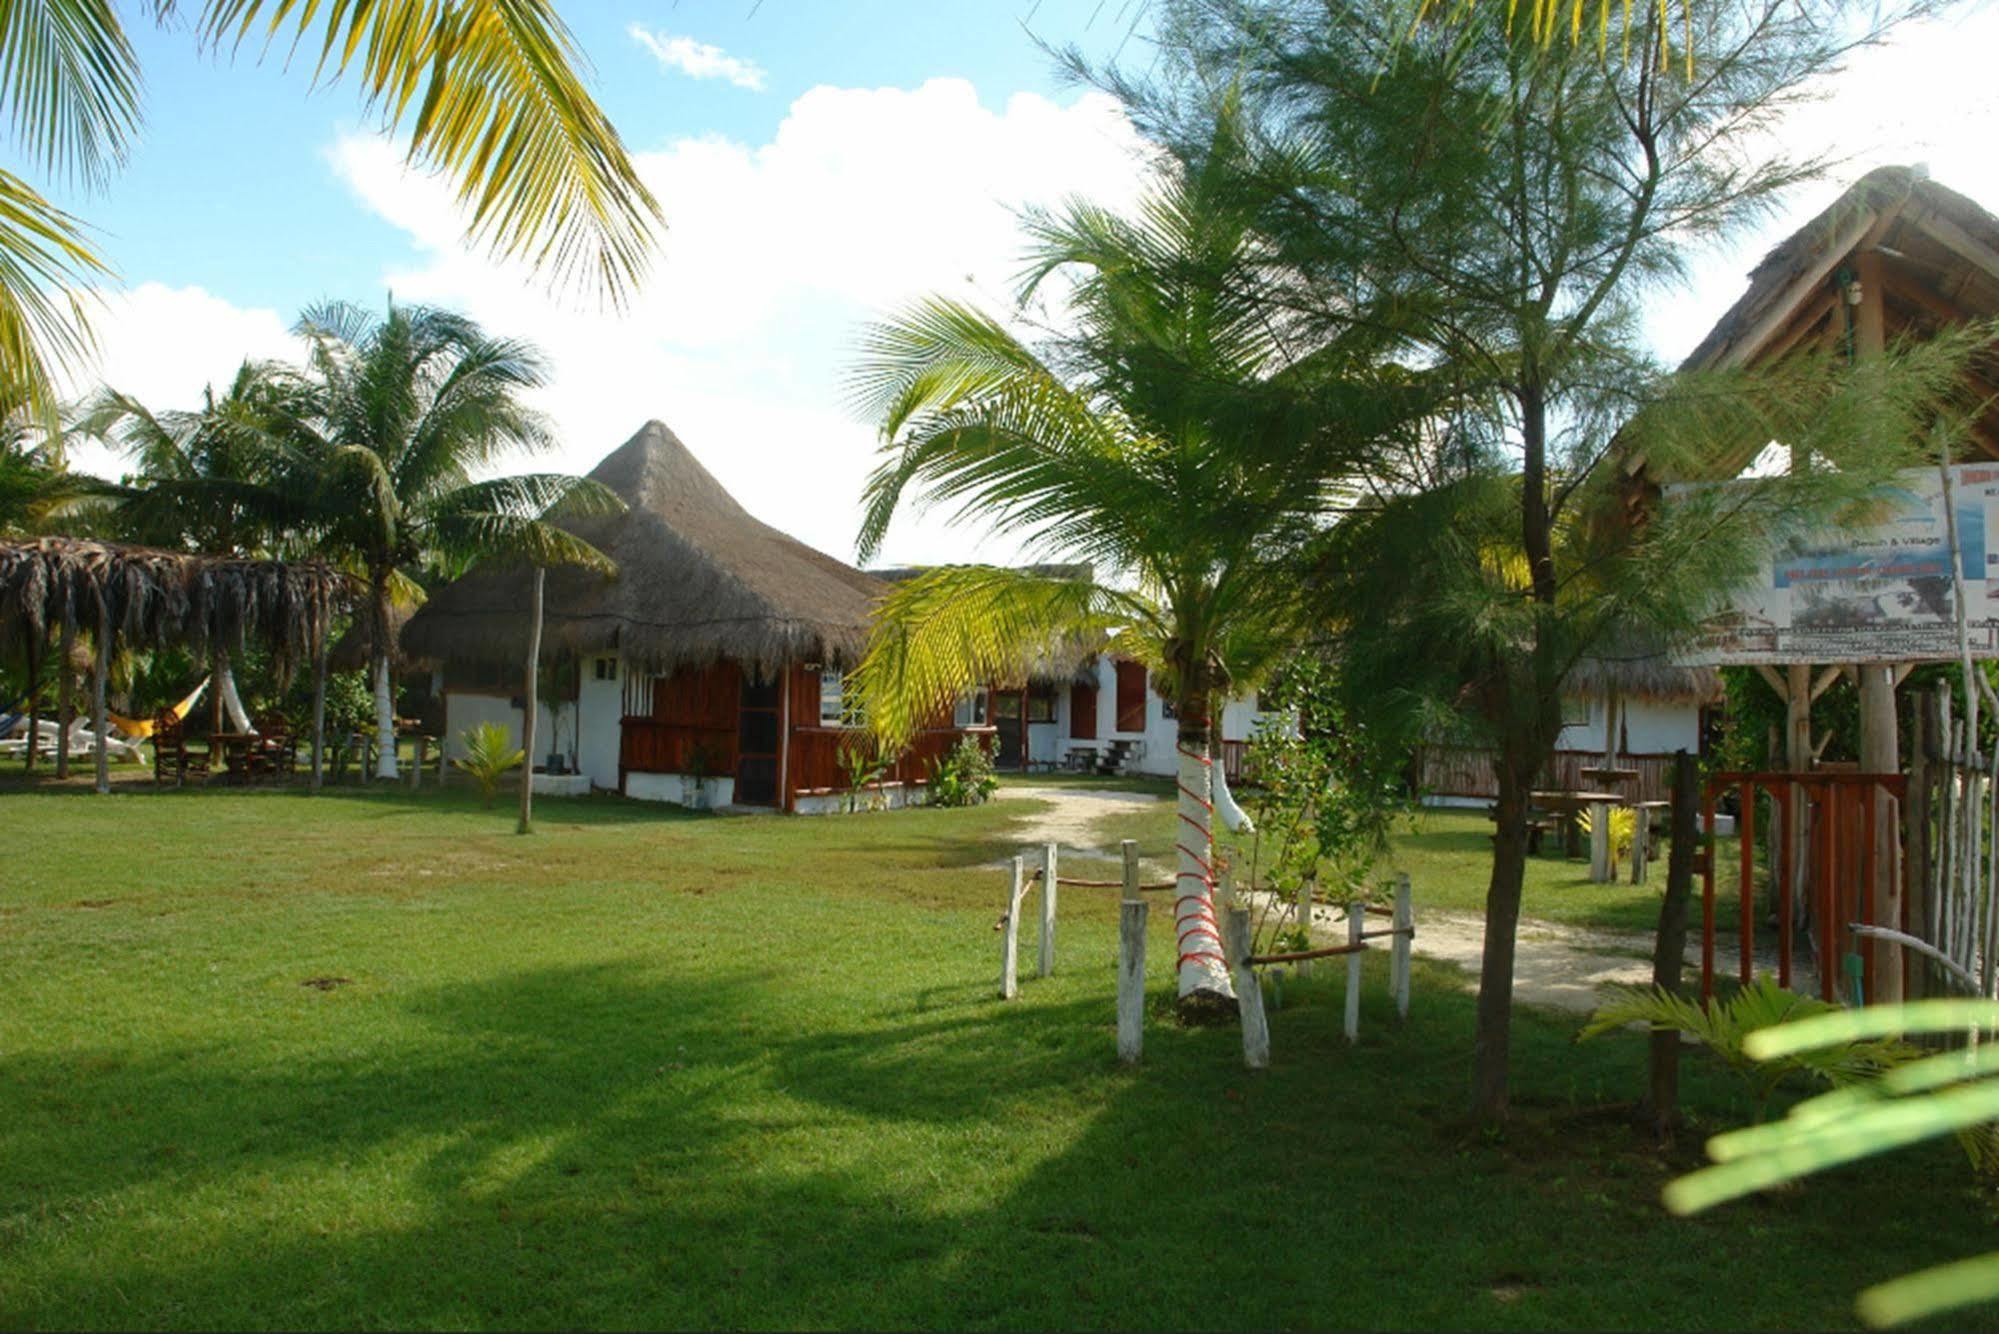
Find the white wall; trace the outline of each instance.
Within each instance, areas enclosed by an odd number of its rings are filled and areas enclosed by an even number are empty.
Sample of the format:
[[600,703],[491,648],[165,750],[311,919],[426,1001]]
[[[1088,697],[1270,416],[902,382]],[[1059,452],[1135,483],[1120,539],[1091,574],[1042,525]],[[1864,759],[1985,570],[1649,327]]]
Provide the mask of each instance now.
[[[1138,732],[1116,731],[1116,669],[1113,659],[1101,655],[1094,664],[1096,683],[1096,742],[1078,741],[1072,738],[1072,693],[1065,685],[1057,695],[1057,721],[1049,730],[1049,750],[1045,755],[1037,741],[1032,752],[1036,758],[1060,763],[1073,746],[1093,745],[1102,750],[1115,740],[1141,740],[1144,752],[1130,765],[1133,772],[1170,777],[1177,772],[1177,720],[1167,717],[1165,702],[1148,684],[1144,725]],[[1232,741],[1248,740],[1262,715],[1246,700],[1233,700],[1224,704],[1221,717],[1222,739]]]
[[[580,683],[578,706],[581,715],[580,744],[576,756],[578,768],[590,777],[594,787],[612,790],[617,789],[623,703],[622,690],[625,665],[620,661],[616,679],[598,682],[594,675],[594,660],[586,659],[583,664],[583,678]],[[569,723],[565,720],[563,736],[567,745]]]
[[463,737],[467,730],[491,722],[498,722],[506,726],[511,742],[518,747],[520,743],[522,720],[521,710],[512,707],[509,695],[493,695],[456,690],[446,692],[446,754],[449,759],[463,758],[466,753]]
[[[1632,753],[1668,754],[1682,748],[1697,754],[1699,747],[1699,706],[1691,701],[1677,702],[1626,699],[1621,702],[1623,748]],[[1589,697],[1587,723],[1565,727],[1558,740],[1557,749],[1602,753],[1606,740],[1607,701],[1599,697]]]

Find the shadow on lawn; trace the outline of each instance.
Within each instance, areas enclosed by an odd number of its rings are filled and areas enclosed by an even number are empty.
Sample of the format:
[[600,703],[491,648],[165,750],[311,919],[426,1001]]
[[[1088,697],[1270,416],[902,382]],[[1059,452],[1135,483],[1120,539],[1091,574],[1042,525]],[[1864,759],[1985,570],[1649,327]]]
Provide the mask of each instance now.
[[[745,967],[681,986],[637,963],[540,969],[398,996],[300,993],[324,1028],[319,1041],[266,1050],[199,1048],[0,1059],[14,1114],[0,1124],[0,1158],[34,1171],[0,1213],[0,1258],[27,1283],[0,1275],[0,1323],[11,1325],[1082,1325],[1685,1324],[1716,1318],[1702,1275],[1727,1226],[1673,1223],[1655,1205],[1665,1171],[1618,1125],[1576,1117],[1578,1087],[1543,1110],[1551,1128],[1513,1148],[1488,1146],[1457,1129],[1471,1003],[1424,974],[1410,1026],[1384,1024],[1385,996],[1371,987],[1361,1046],[1343,1044],[1329,977],[1273,1019],[1279,1064],[1261,1077],[1241,1070],[1234,1029],[1184,1030],[1162,1020],[1170,999],[1156,994],[1143,1069],[1114,1065],[1110,989],[1030,985],[1023,1001],[931,1011],[846,1031],[810,1031],[782,1008],[801,994]],[[1524,1018],[1520,1086],[1561,1091],[1565,1078],[1635,1079],[1637,1043],[1570,1047],[1561,1028]],[[1798,1272],[1865,1207],[1887,1214],[1898,1196],[1885,1188],[1862,1200],[1850,1191],[1758,1242],[1762,1273]],[[342,1008],[370,1005],[419,1018],[430,1031],[403,1043],[340,1040]],[[1769,1285],[1768,1299],[1725,1312],[1737,1323],[1810,1322],[1842,1309]],[[1892,1270],[1877,1243],[1865,1268]]]

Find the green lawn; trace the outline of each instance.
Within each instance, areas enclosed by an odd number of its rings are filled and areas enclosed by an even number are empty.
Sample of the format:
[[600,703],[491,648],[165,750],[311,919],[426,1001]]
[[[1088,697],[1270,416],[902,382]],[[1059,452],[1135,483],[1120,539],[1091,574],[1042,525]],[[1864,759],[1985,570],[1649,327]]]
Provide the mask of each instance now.
[[[1247,1076],[1234,1029],[1182,1030],[1170,1022],[1170,932],[1156,924],[1146,1065],[1125,1072],[1112,1059],[1114,917],[1108,897],[1076,890],[1063,899],[1061,971],[1008,1006],[993,999],[1006,829],[1022,806],[813,819],[695,817],[609,799],[543,803],[542,833],[528,840],[464,795],[30,792],[0,784],[7,847],[0,955],[0,1326],[1095,1326],[1812,1327],[1850,1324],[1850,1294],[1864,1283],[1992,1244],[1952,1149],[1932,1146],[1689,1222],[1664,1216],[1656,1192],[1693,1152],[1662,1158],[1619,1120],[1642,1066],[1637,1037],[1574,1045],[1571,1024],[1524,1014],[1517,1028],[1518,1121],[1502,1138],[1462,1126],[1472,1000],[1421,971],[1411,1024],[1394,1027],[1378,970],[1371,971],[1359,1047],[1340,1041],[1336,969],[1274,1016],[1275,1068]],[[1730,1082],[1695,1063],[1688,1093],[1707,1125],[1731,1125],[1749,1112]],[[1432,880],[1477,878],[1438,847]]]

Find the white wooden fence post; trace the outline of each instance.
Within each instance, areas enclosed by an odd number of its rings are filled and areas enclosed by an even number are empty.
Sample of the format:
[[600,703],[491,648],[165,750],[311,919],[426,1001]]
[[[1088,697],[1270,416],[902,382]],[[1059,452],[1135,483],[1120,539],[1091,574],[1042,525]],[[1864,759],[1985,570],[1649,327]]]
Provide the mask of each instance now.
[[1024,860],[1017,856],[1012,859],[1010,884],[1005,915],[1002,920],[1003,930],[1003,943],[1000,994],[1002,999],[1011,1000],[1017,997],[1018,922],[1024,889]]
[[1406,872],[1397,875],[1393,923],[1397,934],[1393,937],[1392,956],[1392,987],[1398,1020],[1407,1021],[1410,1002],[1411,980],[1411,958],[1413,938],[1413,898],[1410,878]]
[[1365,945],[1363,938],[1365,918],[1365,903],[1357,900],[1347,904],[1348,924],[1348,942],[1354,951],[1348,955],[1345,1002],[1344,1027],[1345,1034],[1350,1044],[1358,1040],[1360,996]]
[[1251,945],[1249,909],[1233,906],[1226,914],[1227,951],[1238,997],[1245,1065],[1252,1070],[1268,1068],[1270,1057],[1270,1039],[1261,986],[1250,963]]
[[1138,1064],[1142,1054],[1146,939],[1148,906],[1138,891],[1136,844],[1126,839],[1122,845],[1124,871],[1120,911],[1120,944],[1117,997],[1117,1042],[1119,1059],[1126,1064]]
[[1055,965],[1055,937],[1058,882],[1058,844],[1051,842],[1045,845],[1043,852],[1042,879],[1040,899],[1040,923],[1038,965],[1038,976],[1045,978],[1051,976]]

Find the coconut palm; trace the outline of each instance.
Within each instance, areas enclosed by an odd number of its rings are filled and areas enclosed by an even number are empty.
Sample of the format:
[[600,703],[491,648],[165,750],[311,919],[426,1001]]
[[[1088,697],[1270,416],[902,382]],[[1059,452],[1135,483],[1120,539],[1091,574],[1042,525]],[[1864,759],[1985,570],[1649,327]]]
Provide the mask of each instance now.
[[[117,486],[105,488],[109,522],[125,536],[151,545],[223,556],[269,556],[301,541],[311,504],[288,479],[283,463],[306,435],[315,405],[313,387],[296,369],[274,362],[245,360],[223,393],[205,386],[200,408],[155,412],[131,395],[106,386],[88,402],[75,429],[126,451],[134,468]],[[214,644],[215,708],[239,731],[251,731],[251,721],[237,691],[226,643]]]
[[[545,384],[547,367],[538,351],[524,341],[488,336],[476,323],[450,311],[391,303],[380,316],[347,303],[328,303],[307,311],[297,326],[310,344],[309,366],[317,383],[317,435],[294,462],[293,493],[312,497],[314,530],[327,553],[351,561],[368,586],[381,777],[397,776],[391,677],[390,606],[420,601],[422,592],[408,573],[427,563],[455,573],[477,560],[512,559],[536,566],[575,564],[611,573],[615,568],[603,553],[557,524],[559,519],[622,509],[616,495],[589,479],[560,474],[533,474],[474,480],[473,472],[512,451],[537,451],[553,443],[545,420],[523,402],[523,394]],[[524,689],[534,695],[531,668]]]
[[[1082,203],[1030,219],[1035,255],[1021,294],[1028,302],[1055,273],[1070,276],[1074,331],[1032,348],[999,320],[958,302],[934,298],[870,333],[855,381],[859,401],[881,421],[885,459],[869,480],[861,555],[873,555],[905,498],[915,492],[1060,555],[1086,559],[1107,578],[1072,578],[985,567],[940,567],[902,586],[886,600],[856,684],[869,719],[894,744],[976,684],[1018,670],[1024,656],[1068,635],[1117,632],[1148,650],[1177,708],[1179,830],[1175,917],[1182,1010],[1232,1008],[1233,995],[1213,911],[1211,702],[1230,687],[1230,661],[1269,663],[1304,630],[1297,572],[1323,537],[1329,486],[1348,480],[1405,414],[1409,393],[1378,365],[1363,330],[1307,345],[1292,337],[1269,294],[1276,283],[1256,234],[1220,183],[1227,173],[1195,167],[1166,178],[1129,219]],[[1217,161],[1233,151],[1224,126],[1212,149]]]
[[[247,43],[258,55],[306,53],[314,83],[358,82],[362,103],[388,133],[406,134],[408,162],[453,180],[472,237],[497,254],[593,284],[617,300],[641,277],[660,213],[614,129],[579,77],[582,55],[551,0],[386,0],[382,3],[322,5],[290,0],[205,0],[189,25],[204,49],[230,57]],[[64,183],[103,184],[122,163],[141,126],[139,62],[117,11],[107,0],[47,0],[9,7],[0,28],[0,119],[28,168]],[[79,290],[111,276],[82,220],[57,207],[21,175],[0,170],[0,374],[20,385],[45,421],[56,420],[55,371],[83,356],[89,342]],[[164,26],[179,24],[182,10],[170,0],[153,0],[140,8]]]

